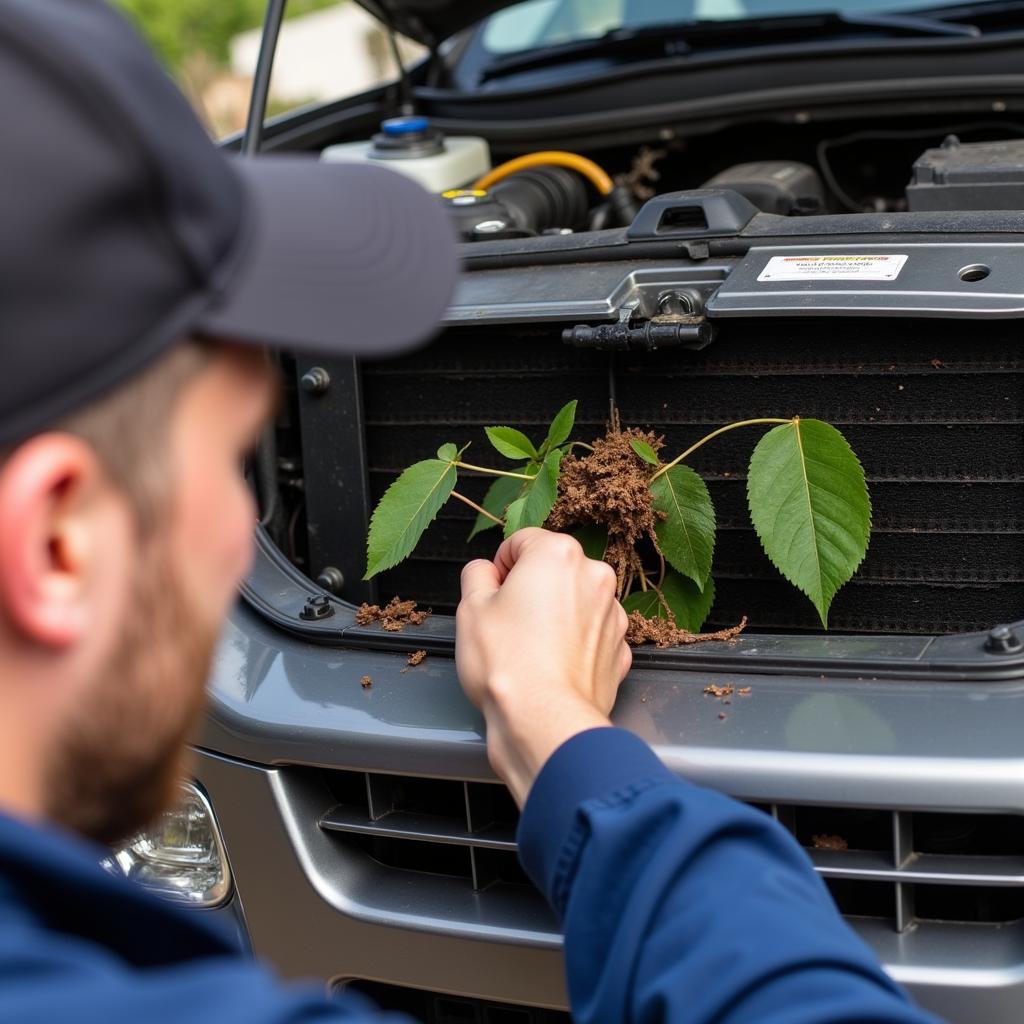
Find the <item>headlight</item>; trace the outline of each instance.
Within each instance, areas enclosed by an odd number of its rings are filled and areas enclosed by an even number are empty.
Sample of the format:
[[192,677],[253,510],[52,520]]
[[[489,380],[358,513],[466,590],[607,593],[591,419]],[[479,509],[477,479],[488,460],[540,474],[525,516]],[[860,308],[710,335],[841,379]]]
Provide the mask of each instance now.
[[103,862],[103,866],[113,873],[120,873],[151,891],[173,901],[199,907],[214,907],[225,901],[230,891],[231,881],[222,841],[210,804],[203,793],[192,783],[181,783],[179,803],[176,808],[162,815],[150,829],[132,839]]

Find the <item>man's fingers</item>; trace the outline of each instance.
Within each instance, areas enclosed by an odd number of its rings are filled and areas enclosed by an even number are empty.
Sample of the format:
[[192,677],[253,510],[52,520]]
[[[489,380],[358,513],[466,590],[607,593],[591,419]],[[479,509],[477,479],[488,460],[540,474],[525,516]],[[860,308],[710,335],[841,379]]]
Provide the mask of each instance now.
[[475,594],[487,594],[495,592],[500,586],[502,579],[495,564],[484,559],[476,559],[465,565],[461,575],[461,591],[463,600]]
[[519,530],[503,541],[495,555],[493,563],[499,575],[499,581],[504,582],[505,578],[527,549],[548,537],[555,536],[549,532],[537,527],[528,527]]

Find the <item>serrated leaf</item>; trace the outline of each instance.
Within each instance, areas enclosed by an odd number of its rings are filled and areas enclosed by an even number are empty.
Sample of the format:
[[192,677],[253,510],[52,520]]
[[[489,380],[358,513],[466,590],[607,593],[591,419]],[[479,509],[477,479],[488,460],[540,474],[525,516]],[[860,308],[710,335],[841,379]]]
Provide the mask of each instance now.
[[667,517],[656,524],[655,531],[660,548],[668,561],[678,572],[694,581],[698,588],[703,588],[710,574],[715,540],[716,524],[715,511],[705,483],[693,469],[681,464],[671,468],[652,482],[650,487],[656,509]]
[[550,451],[561,445],[569,436],[573,429],[578,400],[572,400],[565,405],[556,415],[550,426],[544,447]]
[[456,445],[452,443],[446,443],[437,449],[437,458],[446,461],[453,461],[457,459],[459,455]]
[[596,524],[586,524],[572,533],[573,537],[580,543],[587,557],[598,561],[603,560],[608,543],[608,533],[604,527]]
[[493,447],[501,454],[507,458],[515,460],[532,459],[536,457],[538,453],[532,442],[520,431],[514,428],[505,426],[492,426],[485,428],[485,432]]
[[[482,501],[482,506],[493,515],[499,518],[504,518],[508,505],[518,497],[524,485],[524,481],[508,477],[498,477],[491,484]],[[478,514],[472,530],[467,539],[471,539],[480,532],[494,527],[498,525],[482,515]],[[522,473],[525,469],[526,463],[515,470]]]
[[656,466],[660,464],[657,454],[649,443],[641,439],[634,438],[630,440],[630,444],[635,453],[642,459],[649,464]]
[[[702,592],[692,580],[668,570],[660,587],[661,591],[675,618],[676,626],[694,633],[699,632],[711,609],[714,599],[714,583],[709,577]],[[650,589],[646,592],[638,592],[628,595],[622,602],[626,612],[638,611],[646,618],[669,618],[655,591]]]
[[542,526],[550,513],[557,496],[557,484],[561,452],[557,450],[549,452],[535,477],[527,484],[522,496],[508,506],[504,536],[507,537],[517,530],[528,526]]
[[871,505],[862,466],[842,434],[829,424],[807,418],[775,427],[762,437],[751,456],[747,486],[748,500],[752,521],[765,552],[783,576],[809,597],[826,629],[829,607],[838,589],[851,578],[867,552],[871,522]]
[[455,467],[449,462],[432,459],[419,462],[405,470],[383,495],[371,518],[367,547],[367,569],[363,579],[369,579],[378,573],[395,565],[409,555],[454,488],[457,476]]

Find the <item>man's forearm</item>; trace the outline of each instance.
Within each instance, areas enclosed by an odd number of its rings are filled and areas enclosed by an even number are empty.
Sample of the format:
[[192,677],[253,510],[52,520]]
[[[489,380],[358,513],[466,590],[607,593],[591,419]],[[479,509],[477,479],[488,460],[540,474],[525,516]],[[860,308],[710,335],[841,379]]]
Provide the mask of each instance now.
[[871,953],[838,916],[830,897],[792,837],[767,816],[719,794],[682,782],[670,774],[639,739],[618,729],[602,729],[580,734],[557,751],[540,773],[524,811],[519,838],[523,864],[563,918],[567,975],[575,1020],[582,1024],[619,1024],[626,1020],[729,1024],[924,1024],[935,1019],[915,1006],[881,969]]

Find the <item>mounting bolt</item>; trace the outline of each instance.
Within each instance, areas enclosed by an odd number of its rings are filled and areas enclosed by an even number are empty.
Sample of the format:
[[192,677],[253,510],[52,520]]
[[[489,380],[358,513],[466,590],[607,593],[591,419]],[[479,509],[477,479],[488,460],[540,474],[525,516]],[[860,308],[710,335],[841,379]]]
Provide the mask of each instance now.
[[676,291],[670,291],[662,294],[658,297],[657,306],[658,315],[692,315],[694,311],[692,299],[686,294]]
[[992,654],[1014,654],[1024,649],[1024,643],[1008,625],[999,625],[990,630],[984,645],[985,651]]
[[306,620],[319,620],[327,618],[334,614],[334,608],[328,595],[316,595],[308,598],[299,614],[300,618]]
[[328,565],[323,568],[317,577],[317,582],[320,586],[334,594],[339,595],[343,589],[345,581],[344,576],[340,569],[332,565]]
[[314,366],[305,373],[300,380],[300,385],[303,391],[316,396],[324,394],[329,389],[331,381],[328,371],[320,366]]

